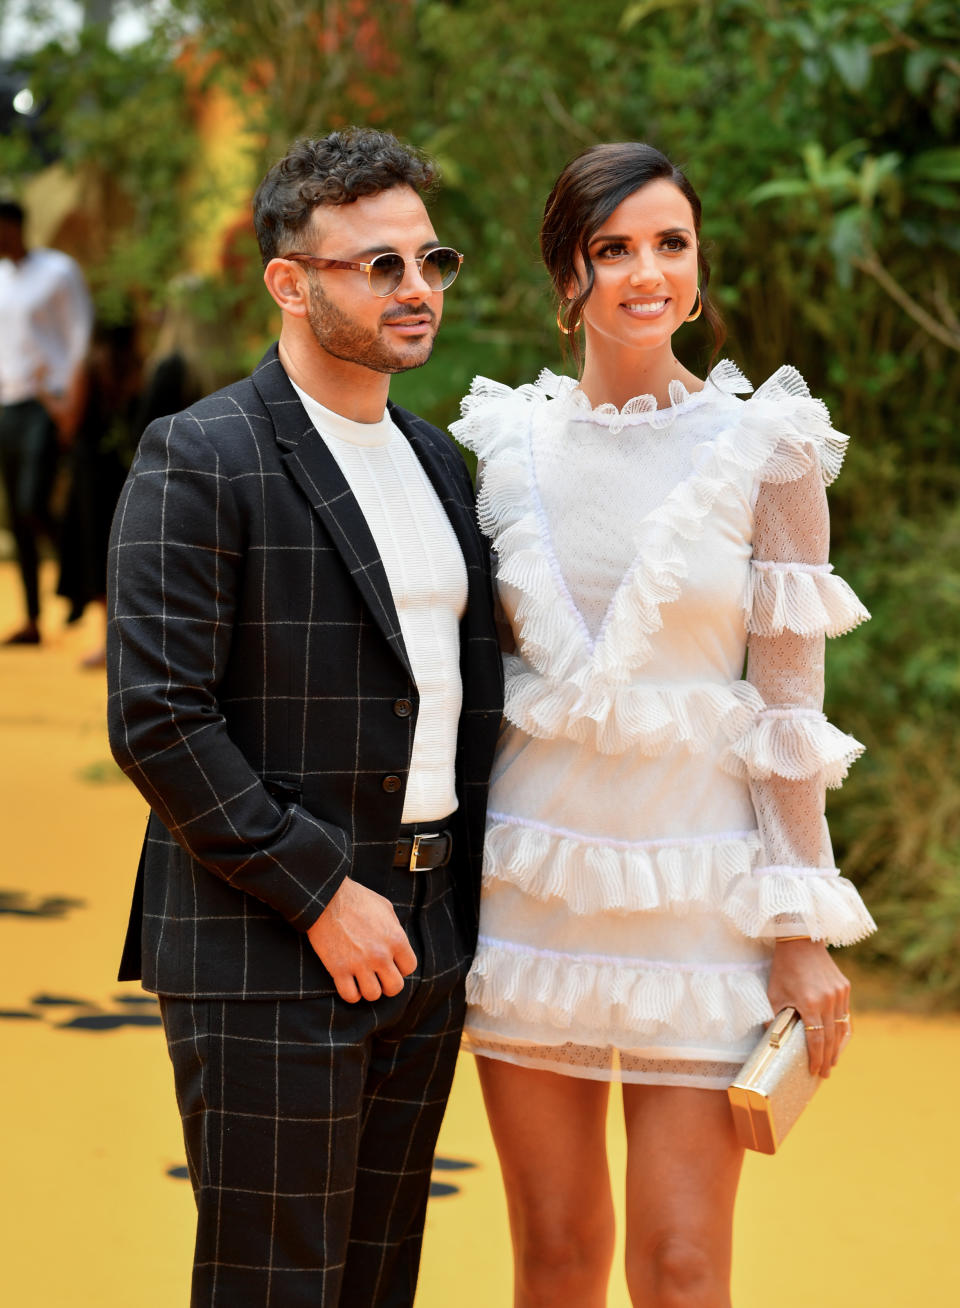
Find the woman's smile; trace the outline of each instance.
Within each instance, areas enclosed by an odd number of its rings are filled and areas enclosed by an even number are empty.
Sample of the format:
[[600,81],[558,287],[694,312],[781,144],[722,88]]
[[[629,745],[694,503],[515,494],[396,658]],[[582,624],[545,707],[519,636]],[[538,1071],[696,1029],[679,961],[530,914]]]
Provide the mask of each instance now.
[[620,307],[633,316],[648,317],[653,317],[663,313],[669,302],[669,297],[652,300],[636,300],[623,302]]

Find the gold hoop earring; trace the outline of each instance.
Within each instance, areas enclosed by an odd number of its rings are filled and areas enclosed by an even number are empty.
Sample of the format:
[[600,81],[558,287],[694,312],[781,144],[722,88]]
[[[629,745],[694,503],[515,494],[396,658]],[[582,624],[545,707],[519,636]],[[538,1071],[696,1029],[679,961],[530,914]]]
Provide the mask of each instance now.
[[683,320],[686,322],[694,322],[701,314],[703,305],[701,292],[698,285],[697,292],[697,306],[694,312]]
[[562,305],[558,307],[556,318],[558,328],[564,335],[574,335],[580,326],[582,321],[582,314],[573,326],[568,328],[562,322],[561,317]]

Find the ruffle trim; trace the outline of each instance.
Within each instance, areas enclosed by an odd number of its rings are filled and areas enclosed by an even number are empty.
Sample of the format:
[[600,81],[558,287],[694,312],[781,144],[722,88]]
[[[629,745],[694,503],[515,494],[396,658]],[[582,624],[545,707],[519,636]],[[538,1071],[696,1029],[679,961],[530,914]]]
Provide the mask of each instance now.
[[735,880],[750,873],[762,854],[762,844],[758,832],[690,841],[639,843],[601,841],[521,823],[504,815],[490,814],[484,848],[484,880],[509,883],[537,900],[562,900],[571,913],[581,915],[608,912],[624,914],[670,908],[681,911],[693,905],[719,906]]
[[[499,559],[498,582],[517,591],[515,618],[520,648],[529,670],[513,686],[514,713],[507,714],[520,727],[531,721],[534,735],[564,735],[583,741],[591,734],[589,722],[580,732],[577,719],[591,719],[606,742],[603,752],[615,752],[650,734],[657,749],[673,743],[667,727],[632,729],[636,713],[617,693],[653,655],[650,637],[662,627],[661,606],[677,599],[689,569],[688,546],[701,537],[706,519],[720,496],[747,478],[783,481],[800,478],[818,463],[827,482],[838,473],[848,437],[833,431],[823,402],[812,399],[798,371],[782,367],[747,401],[734,400],[729,392],[739,374],[729,365],[731,376],[721,369],[714,399],[729,410],[730,425],[699,447],[697,467],[638,526],[636,559],[613,597],[595,643],[571,598],[551,546],[536,487],[529,431],[538,405],[559,396],[576,407],[587,401],[573,381],[545,371],[536,382],[513,389],[479,376],[462,404],[463,418],[452,425],[453,434],[485,463],[477,510],[481,528],[491,540]],[[537,690],[528,683],[537,673],[545,684]],[[679,404],[665,412],[677,417],[687,406]],[[673,738],[685,739],[686,726],[679,724]],[[709,393],[707,389],[689,397],[690,403]],[[617,719],[607,727],[604,715]]]
[[[612,404],[592,407],[575,380],[543,369],[535,382],[513,388],[489,378],[476,376],[461,403],[461,417],[449,428],[457,440],[486,462],[505,452],[515,452],[518,440],[524,445],[533,406],[546,401],[561,401],[559,416],[575,417],[607,425],[616,418],[632,417],[645,420],[659,416],[671,422],[701,402],[726,400],[753,388],[734,365],[724,359],[709,373],[703,390],[691,394],[678,382],[671,383],[671,407],[653,411],[647,407],[654,397],[638,396],[619,411]],[[740,450],[739,470],[760,472],[763,480],[793,480],[810,470],[815,455],[828,484],[839,474],[849,437],[832,428],[829,412],[823,401],[812,396],[799,370],[786,364],[770,376],[748,399],[725,406],[735,421],[720,433],[716,441]],[[745,420],[750,434],[739,431]]]
[[[737,395],[753,392],[753,385],[730,360],[720,360],[710,372],[701,391],[692,393],[680,380],[672,380],[668,387],[670,406],[659,410],[654,394],[642,394],[632,398],[620,410],[610,402],[593,407],[575,378],[555,374],[548,368],[543,368],[534,383],[526,383],[515,388],[479,375],[474,378],[469,392],[461,402],[462,419],[450,428],[460,442],[472,449],[476,448],[468,437],[484,436],[485,421],[478,433],[470,420],[479,415],[485,419],[484,411],[492,403],[517,400],[528,402],[539,400],[560,400],[569,417],[611,427],[629,425],[667,425],[677,417],[679,410],[722,395]],[[480,457],[489,457],[485,451]]]
[[516,1018],[547,1031],[562,1031],[578,1042],[635,1048],[647,1038],[668,1034],[674,1039],[740,1041],[772,1015],[765,987],[766,963],[691,967],[655,961],[570,955],[546,950],[536,951],[482,936],[467,984],[467,1002],[493,1018]]
[[778,933],[777,919],[787,917],[790,921],[790,933],[803,933],[834,946],[843,946],[858,942],[876,930],[876,925],[853,884],[834,869],[767,869],[762,867],[731,885],[722,905],[724,916],[747,937],[773,940]]
[[855,943],[875,930],[875,924],[854,886],[833,868],[759,867],[763,849],[759,832],[668,842],[601,841],[517,820],[505,814],[490,813],[484,849],[484,883],[505,883],[540,901],[559,900],[575,915],[642,912],[666,909],[681,913],[694,906],[714,908],[746,937],[772,940],[777,934],[777,919],[787,916],[792,930],[801,930],[834,946]]
[[[678,598],[689,566],[682,547],[668,530],[658,542],[651,541],[634,562],[626,580],[617,588],[595,643],[567,589],[559,566],[545,543],[547,532],[536,495],[531,493],[531,471],[519,461],[504,457],[486,466],[478,500],[478,517],[482,530],[492,540],[498,557],[497,584],[517,591],[514,613],[521,648],[528,664],[553,682],[570,678],[580,685],[592,680],[621,685],[653,655],[649,637],[662,627],[661,606]],[[684,530],[692,537],[698,531],[689,515]]]
[[864,746],[854,738],[838,730],[819,711],[802,709],[764,709],[757,717],[751,728],[725,750],[720,761],[725,771],[736,777],[765,782],[775,775],[791,781],[808,780],[821,775],[828,788],[839,787],[853,762],[864,752]]
[[514,618],[527,662],[544,675],[560,681],[588,664],[590,636],[572,601],[568,603],[565,583],[549,552],[543,548],[540,525],[530,502],[529,473],[517,463],[503,459],[486,466],[478,500],[478,516],[482,529],[492,540],[498,556],[497,585],[517,590]]
[[694,753],[703,752],[720,733],[731,739],[743,732],[764,706],[757,688],[744,681],[727,684],[703,683],[689,688],[642,685],[609,685],[594,679],[582,688],[573,680],[555,682],[528,668],[521,657],[511,654],[505,657],[505,717],[530,736],[543,739],[565,738],[590,745],[602,754],[617,754],[636,747],[649,756],[657,756],[678,745]]
[[843,635],[871,617],[847,582],[832,573],[832,565],[808,565],[753,560],[750,568],[744,602],[748,631],[761,636],[779,636],[785,629],[805,637],[824,635],[831,637]]
[[781,483],[796,480],[818,465],[825,484],[829,485],[839,475],[850,437],[833,429],[827,407],[823,401],[812,396],[804,379],[796,368],[786,365],[772,374],[742,406],[743,425],[747,433],[754,434],[758,442],[769,439],[773,447],[758,467],[759,481]]
[[593,406],[574,378],[554,374],[548,369],[542,369],[535,385],[547,396],[563,401],[569,408],[568,416],[576,421],[586,421],[610,428],[611,432],[617,433],[627,426],[643,424],[658,430],[671,425],[682,408],[693,408],[705,401],[716,399],[716,392],[728,395],[752,393],[753,386],[730,360],[722,360],[712,369],[700,391],[692,392],[678,379],[671,380],[668,386],[669,405],[661,409],[654,394],[642,394],[628,400],[621,410],[611,402]]

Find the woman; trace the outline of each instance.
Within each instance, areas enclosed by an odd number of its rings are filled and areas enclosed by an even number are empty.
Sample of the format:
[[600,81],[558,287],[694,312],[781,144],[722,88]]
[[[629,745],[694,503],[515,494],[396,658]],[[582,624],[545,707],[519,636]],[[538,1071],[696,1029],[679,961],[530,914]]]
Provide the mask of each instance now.
[[869,615],[829,566],[825,486],[838,472],[846,441],[792,368],[782,368],[755,393],[733,365],[721,362],[702,382],[673,355],[674,334],[703,311],[720,345],[723,326],[706,296],[710,269],[699,242],[701,203],[685,177],[649,145],[597,145],[567,165],[547,201],[540,245],[560,303],[557,326],[584,346],[580,382],[549,374],[515,391],[478,377],[454,431],[481,460],[480,517],[499,557],[499,591],[518,649],[507,657],[506,719],[491,790],[480,945],[469,983],[468,1045],[475,1053],[506,1186],[516,1259],[516,1305],[603,1305],[613,1245],[613,1215],[604,1143],[608,1082],[622,1080],[627,1137],[627,1280],[634,1304],[727,1306],[733,1205],[741,1162],[724,1091],[774,1012],[793,1004],[805,1018],[811,1070],[827,1077],[849,1033],[849,986],[825,948],[858,940],[875,927],[853,887],[835,869],[823,817],[824,786],[838,784],[862,748],[822,716],[823,636],[847,631]]

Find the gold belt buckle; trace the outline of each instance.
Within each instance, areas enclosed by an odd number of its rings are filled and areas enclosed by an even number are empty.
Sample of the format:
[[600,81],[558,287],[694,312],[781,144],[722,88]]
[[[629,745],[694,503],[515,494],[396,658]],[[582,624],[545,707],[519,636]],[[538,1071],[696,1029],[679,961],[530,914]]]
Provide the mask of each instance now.
[[418,834],[413,836],[410,858],[408,866],[408,870],[415,871],[423,870],[418,866],[418,857],[421,841],[428,839],[436,838],[439,834],[438,832],[432,832]]

